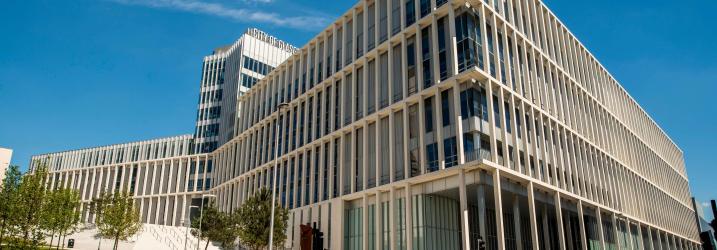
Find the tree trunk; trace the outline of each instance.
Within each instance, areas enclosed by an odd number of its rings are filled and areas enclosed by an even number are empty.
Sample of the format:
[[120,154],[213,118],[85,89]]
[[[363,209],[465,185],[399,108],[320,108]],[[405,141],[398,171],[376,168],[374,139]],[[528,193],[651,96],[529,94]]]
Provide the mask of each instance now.
[[62,247],[64,250],[65,245],[64,245],[66,241],[65,242],[66,238],[66,232],[63,232],[64,235],[62,237]]
[[114,241],[113,250],[117,250],[119,238],[120,237],[116,236]]
[[61,236],[62,238],[62,236],[61,232],[58,232],[58,240],[56,250],[59,250],[60,249],[60,245],[62,240]]
[[208,248],[209,243],[209,239],[207,239],[207,242],[206,242],[204,250],[207,250]]
[[6,221],[8,220],[3,220],[1,225],[0,226],[0,248],[2,248],[3,238],[4,240],[6,225]]
[[53,245],[54,239],[54,231],[51,235],[51,240],[49,245],[50,249]]

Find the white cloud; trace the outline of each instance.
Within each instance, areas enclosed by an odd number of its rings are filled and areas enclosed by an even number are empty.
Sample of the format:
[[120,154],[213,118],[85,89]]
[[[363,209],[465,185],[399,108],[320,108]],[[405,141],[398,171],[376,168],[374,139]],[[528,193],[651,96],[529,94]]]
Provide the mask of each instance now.
[[255,3],[271,3],[275,1],[273,0],[243,0],[244,2]]
[[[231,7],[218,3],[207,2],[199,0],[111,0],[114,2],[127,5],[135,5],[155,8],[172,9],[227,18],[241,22],[257,22],[266,23],[279,26],[294,28],[311,30],[324,28],[329,21],[326,17],[306,15],[301,16],[284,16],[278,13]],[[272,2],[274,0],[246,0],[255,2],[266,3]]]

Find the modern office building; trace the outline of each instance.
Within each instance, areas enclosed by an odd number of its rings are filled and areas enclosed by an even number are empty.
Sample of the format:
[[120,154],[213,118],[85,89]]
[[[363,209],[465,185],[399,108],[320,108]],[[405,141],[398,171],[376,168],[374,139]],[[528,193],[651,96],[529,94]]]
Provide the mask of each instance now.
[[4,148],[0,148],[0,180],[4,180],[5,178],[6,172],[10,164],[11,163],[13,150]]
[[210,152],[224,141],[231,139],[234,134],[234,124],[236,120],[237,98],[297,49],[289,44],[256,29],[248,29],[236,42],[229,46],[215,49],[214,54],[204,58],[200,88],[199,105],[195,135],[186,135],[54,153],[33,156],[30,165],[31,172],[41,164],[49,167],[51,179],[49,187],[71,187],[79,190],[84,204],[82,217],[84,222],[92,223],[95,219],[89,208],[91,201],[103,192],[129,191],[138,202],[136,203],[141,212],[143,222],[153,224],[179,226],[190,214],[189,205],[200,206],[202,194],[216,184],[212,181],[213,165]]
[[183,219],[189,216],[189,205],[199,205],[202,192],[212,188],[213,163],[208,154],[192,154],[193,138],[190,134],[180,136],[106,146],[32,156],[31,171],[36,169],[41,164],[45,164],[50,172],[49,188],[73,188],[80,192],[82,204],[82,222],[93,223],[95,218],[90,208],[92,200],[99,197],[104,192],[128,191],[136,199],[143,223],[180,226]]
[[[220,207],[227,211],[235,208],[260,187],[270,187],[275,177],[279,203],[291,209],[286,248],[299,248],[299,225],[316,223],[324,235],[326,249],[478,249],[482,240],[489,249],[697,249],[699,242],[682,151],[581,43],[543,2],[536,0],[361,0],[238,99],[240,107],[234,138],[212,153],[215,165],[213,194],[217,195]],[[289,103],[285,109],[277,110],[280,103]]]
[[[285,248],[299,248],[299,225],[315,223],[324,234],[324,249],[478,249],[482,242],[489,249],[697,249],[699,240],[682,151],[547,7],[540,0],[361,0],[300,49],[281,46],[287,61],[264,58],[266,66],[256,63],[262,53],[244,56],[245,41],[219,50],[205,59],[195,142],[197,155],[188,152],[167,156],[152,156],[154,142],[144,142],[146,158],[126,159],[133,151],[126,146],[113,146],[126,162],[100,162],[100,149],[52,154],[53,185],[68,185],[82,189],[84,201],[102,189],[133,188],[146,222],[176,225],[185,215],[186,205],[204,193],[216,194],[217,205],[226,212],[237,208],[258,188],[275,186],[279,203],[291,209]],[[187,145],[191,135],[175,139]],[[289,104],[279,111],[279,103]]]
[[232,45],[215,49],[212,55],[206,56],[202,67],[202,74],[200,86],[200,94],[195,133],[196,153],[210,153],[220,145],[233,138],[234,132],[234,124],[237,118],[237,97],[244,93],[260,79],[297,50],[298,49],[287,43],[269,35],[262,31],[253,28],[248,30]]

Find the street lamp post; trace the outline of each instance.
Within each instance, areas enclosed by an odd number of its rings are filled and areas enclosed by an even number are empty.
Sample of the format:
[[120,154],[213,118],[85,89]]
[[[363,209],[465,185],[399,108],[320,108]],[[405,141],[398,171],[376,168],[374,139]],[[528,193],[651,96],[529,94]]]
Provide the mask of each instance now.
[[274,223],[275,212],[276,186],[277,177],[278,157],[278,145],[279,139],[278,135],[280,131],[280,123],[279,118],[283,109],[289,106],[287,103],[280,103],[277,107],[277,113],[278,111],[275,135],[274,160],[272,188],[272,198],[270,222],[269,246],[269,250],[273,250],[273,245]]
[[202,230],[202,223],[203,215],[204,199],[207,198],[215,198],[216,196],[217,195],[209,194],[202,194],[201,199],[200,218],[198,227],[199,232],[198,235],[198,239],[197,250],[199,250],[199,246],[201,242]]
[[197,206],[189,205],[190,213],[188,213],[186,221],[186,227],[185,234],[184,249],[187,250],[188,234],[191,227],[191,223],[190,216],[192,207],[193,208],[200,208]]

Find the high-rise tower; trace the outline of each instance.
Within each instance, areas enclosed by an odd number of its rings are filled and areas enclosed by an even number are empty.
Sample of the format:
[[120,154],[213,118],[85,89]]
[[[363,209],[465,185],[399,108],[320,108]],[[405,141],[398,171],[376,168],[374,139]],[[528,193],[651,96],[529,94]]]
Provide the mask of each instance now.
[[257,29],[248,29],[236,42],[231,45],[215,49],[213,54],[204,58],[200,88],[200,94],[195,133],[195,151],[199,153],[209,153],[233,137],[237,111],[237,97],[250,89],[258,80],[262,78],[297,50],[294,46],[277,39]]

